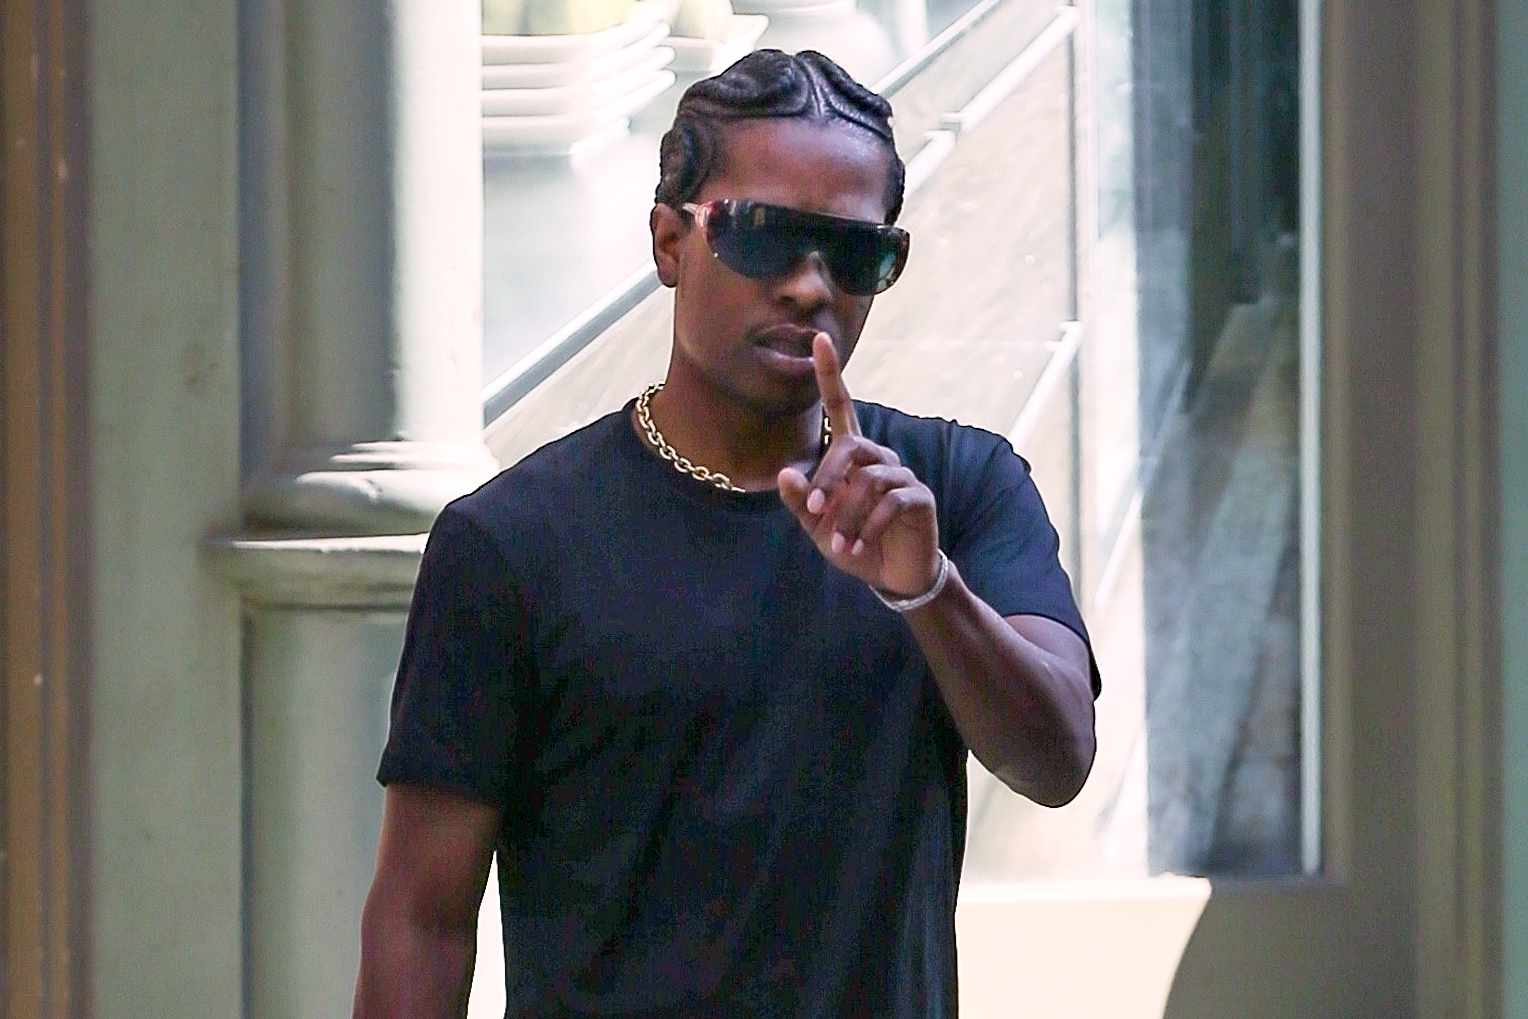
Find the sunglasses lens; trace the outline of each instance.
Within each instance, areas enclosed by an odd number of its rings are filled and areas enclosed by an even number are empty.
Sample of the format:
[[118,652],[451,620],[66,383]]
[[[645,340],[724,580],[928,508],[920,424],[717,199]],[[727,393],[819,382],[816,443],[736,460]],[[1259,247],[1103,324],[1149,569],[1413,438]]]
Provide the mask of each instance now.
[[734,271],[751,278],[760,279],[782,274],[787,271],[802,252],[795,240],[768,215],[769,208],[752,203],[723,201],[718,203],[708,222],[708,242],[713,251],[722,262]]
[[732,270],[750,278],[763,279],[784,274],[811,251],[820,252],[836,284],[847,293],[867,297],[888,288],[900,270],[905,249],[899,235],[866,226],[852,225],[794,210],[745,201],[719,201],[708,219],[707,241],[719,259]]
[[900,267],[900,246],[895,236],[871,229],[851,228],[837,231],[823,248],[830,270],[839,286],[848,293],[864,296],[877,294],[891,285]]

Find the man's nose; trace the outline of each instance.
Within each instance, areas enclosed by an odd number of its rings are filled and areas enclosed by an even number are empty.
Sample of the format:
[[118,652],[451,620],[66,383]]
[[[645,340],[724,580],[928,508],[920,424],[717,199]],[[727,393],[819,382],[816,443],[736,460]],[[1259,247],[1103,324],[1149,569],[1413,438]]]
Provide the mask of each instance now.
[[782,300],[805,309],[814,309],[832,301],[835,292],[833,280],[826,264],[820,253],[814,250],[808,252],[798,259],[778,282],[777,291]]

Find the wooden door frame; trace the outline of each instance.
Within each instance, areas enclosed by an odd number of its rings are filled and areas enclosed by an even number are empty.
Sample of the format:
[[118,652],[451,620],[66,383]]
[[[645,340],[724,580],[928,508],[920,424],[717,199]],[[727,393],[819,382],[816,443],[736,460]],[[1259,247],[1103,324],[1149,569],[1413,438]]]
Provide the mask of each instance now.
[[995,945],[981,966],[994,975],[987,1014],[1207,1017],[1379,1015],[1494,1019],[1502,1014],[1501,703],[1503,680],[1497,570],[1500,493],[1495,331],[1493,0],[1305,0],[1302,36],[1319,56],[1306,83],[1319,98],[1304,190],[1318,219],[1305,222],[1305,330],[1318,340],[1319,381],[1302,415],[1302,435],[1319,464],[1318,501],[1303,518],[1319,542],[1319,615],[1311,628],[1321,683],[1310,699],[1319,768],[1321,842],[1317,875],[1277,881],[1166,878],[1016,887],[988,901],[963,900],[962,958]]
[[[1317,424],[1320,466],[1322,878],[1299,889],[1214,882],[1206,909],[1184,954],[1167,1014],[1204,1016],[1230,1001],[1269,1003],[1306,997],[1309,1015],[1360,990],[1351,1013],[1490,1019],[1501,1014],[1501,663],[1496,561],[1499,468],[1495,360],[1493,125],[1494,0],[1410,0],[1377,6],[1359,0],[1320,2],[1320,287],[1321,381]],[[1267,942],[1253,946],[1236,934],[1256,924],[1267,930]]]
[[[1400,1014],[1484,1018],[1500,1015],[1500,623],[1495,596],[1498,468],[1494,359],[1493,0],[1409,0],[1377,7],[1358,0],[1328,0],[1320,6],[1321,398],[1320,403],[1324,878],[1355,916],[1346,940],[1335,943],[1339,966],[1313,968],[1326,979],[1371,982],[1366,1004]],[[1223,971],[1228,984],[1264,983],[1269,959],[1241,958],[1229,933],[1272,903],[1230,890],[1211,900],[1184,963],[1195,978]],[[1389,984],[1350,970],[1388,922],[1405,926],[1404,960],[1372,960],[1395,977]],[[1293,956],[1324,940],[1293,912],[1281,935]]]
[[85,681],[90,664],[89,621],[85,579],[88,458],[85,295],[85,36],[82,4],[76,0],[16,0],[0,10],[0,287],[0,462],[3,480],[0,543],[6,550],[0,605],[0,677],[0,749],[4,770],[0,834],[5,854],[0,876],[4,923],[0,933],[0,1010],[9,1016],[88,1016],[83,794]]
[[1433,0],[1420,5],[1418,21],[1417,214],[1416,287],[1422,294],[1414,383],[1418,396],[1418,573],[1430,579],[1417,594],[1421,622],[1417,634],[1418,716],[1423,719],[1418,790],[1418,997],[1421,1014],[1483,1019],[1502,1014],[1502,708],[1504,685],[1499,535],[1501,492],[1496,221],[1496,76],[1495,0]]

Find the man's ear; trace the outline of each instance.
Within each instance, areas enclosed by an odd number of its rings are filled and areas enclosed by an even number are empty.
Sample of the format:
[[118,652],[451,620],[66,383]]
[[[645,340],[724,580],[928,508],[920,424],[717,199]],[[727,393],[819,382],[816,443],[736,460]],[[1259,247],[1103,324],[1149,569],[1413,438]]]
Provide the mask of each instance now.
[[687,231],[682,214],[670,206],[661,203],[655,205],[650,214],[650,225],[653,247],[653,256],[658,279],[664,286],[674,288],[678,283],[680,247]]

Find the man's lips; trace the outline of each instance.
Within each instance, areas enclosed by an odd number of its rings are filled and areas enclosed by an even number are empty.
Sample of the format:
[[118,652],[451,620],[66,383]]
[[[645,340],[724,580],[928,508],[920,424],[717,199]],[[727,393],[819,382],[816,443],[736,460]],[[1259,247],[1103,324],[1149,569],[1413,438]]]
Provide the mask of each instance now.
[[792,357],[807,358],[812,357],[812,344],[817,333],[821,330],[789,324],[782,324],[770,327],[755,334],[754,339],[756,343]]

